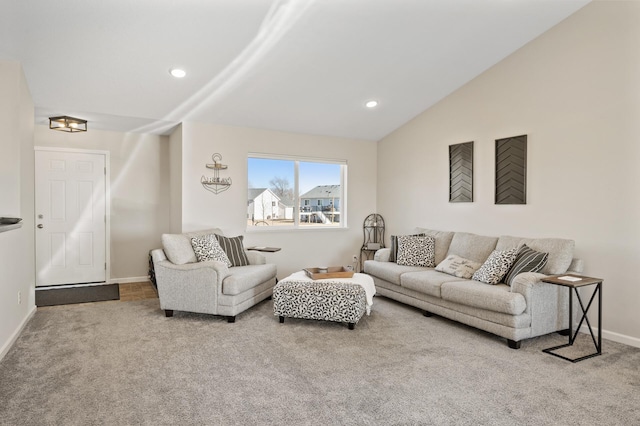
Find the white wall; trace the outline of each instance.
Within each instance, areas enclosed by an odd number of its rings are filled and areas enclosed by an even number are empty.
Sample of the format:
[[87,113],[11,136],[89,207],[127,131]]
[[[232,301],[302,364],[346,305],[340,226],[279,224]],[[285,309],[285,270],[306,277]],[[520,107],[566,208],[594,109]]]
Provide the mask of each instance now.
[[117,282],[145,279],[148,273],[148,251],[161,246],[160,235],[170,230],[170,217],[169,138],[165,136],[92,130],[89,122],[89,130],[85,133],[70,133],[51,130],[46,126],[38,125],[35,129],[35,145],[45,147],[59,147],[92,150],[105,150],[110,152],[111,228],[111,280]]
[[[227,236],[245,235],[245,245],[273,246],[282,247],[281,252],[266,255],[268,260],[277,264],[279,278],[306,267],[325,265],[349,265],[353,254],[358,254],[362,241],[362,222],[367,215],[375,211],[376,201],[375,181],[376,177],[376,143],[365,141],[296,134],[271,131],[194,123],[182,123],[183,167],[182,197],[183,201],[182,219],[183,231],[220,227]],[[277,230],[260,227],[246,231],[247,195],[247,157],[250,152],[323,158],[344,159],[348,161],[348,229]],[[206,167],[214,153],[222,154],[222,163],[229,166],[220,177],[231,177],[233,182],[230,189],[217,195],[205,190],[200,183],[201,176],[211,173]]]
[[[378,143],[378,210],[385,218],[392,233],[410,232],[417,226],[447,230],[467,231],[490,235],[544,236],[570,238],[576,241],[576,256],[585,259],[585,275],[604,278],[603,325],[606,337],[640,346],[640,287],[637,275],[637,263],[640,258],[640,123],[640,2],[593,2]],[[528,134],[527,205],[494,205],[494,139]],[[474,203],[448,203],[448,145],[474,140]]]
[[172,133],[169,138],[169,149],[170,163],[169,167],[170,173],[170,233],[182,233],[182,142],[182,125],[179,125]]
[[[33,137],[34,107],[21,66],[16,62],[0,62],[0,128],[4,129],[0,141],[0,216],[23,217],[22,228],[0,233],[0,360],[4,356],[35,309],[34,236],[33,203]],[[17,296],[20,292],[20,302]]]

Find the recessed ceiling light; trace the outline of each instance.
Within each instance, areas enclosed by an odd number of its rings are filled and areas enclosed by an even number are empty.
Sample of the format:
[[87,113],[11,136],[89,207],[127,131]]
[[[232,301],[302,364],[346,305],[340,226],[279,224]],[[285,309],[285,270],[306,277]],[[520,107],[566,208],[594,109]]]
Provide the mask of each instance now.
[[178,78],[182,78],[186,76],[186,72],[184,70],[176,68],[170,70],[170,74],[174,77]]
[[365,105],[368,108],[376,108],[374,107],[378,106],[378,101],[374,100],[370,100],[366,102]]

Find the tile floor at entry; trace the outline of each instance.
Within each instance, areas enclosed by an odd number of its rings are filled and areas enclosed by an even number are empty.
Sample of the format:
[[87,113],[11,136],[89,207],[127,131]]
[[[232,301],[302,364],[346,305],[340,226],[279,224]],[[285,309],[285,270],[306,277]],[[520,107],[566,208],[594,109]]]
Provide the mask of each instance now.
[[119,284],[120,301],[132,301],[148,299],[154,298],[158,298],[158,296],[155,287],[149,282],[137,282],[135,283],[123,283]]

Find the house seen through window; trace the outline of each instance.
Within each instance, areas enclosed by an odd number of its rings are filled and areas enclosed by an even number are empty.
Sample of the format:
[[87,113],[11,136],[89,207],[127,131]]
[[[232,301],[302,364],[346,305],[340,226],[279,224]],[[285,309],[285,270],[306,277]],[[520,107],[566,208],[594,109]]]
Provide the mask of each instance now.
[[346,219],[344,190],[346,183],[346,161],[285,158],[281,157],[250,154],[248,158],[248,182],[247,227],[265,226],[280,227],[346,227]]

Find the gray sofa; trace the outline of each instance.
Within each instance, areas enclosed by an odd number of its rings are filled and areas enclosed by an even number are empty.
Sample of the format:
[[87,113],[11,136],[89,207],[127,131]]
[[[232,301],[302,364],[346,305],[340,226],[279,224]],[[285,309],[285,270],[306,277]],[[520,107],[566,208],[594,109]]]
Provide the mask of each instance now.
[[272,296],[273,288],[276,282],[276,265],[266,263],[264,255],[251,251],[245,251],[250,265],[229,267],[222,262],[211,260],[198,263],[191,245],[191,238],[211,234],[223,235],[220,229],[210,229],[202,231],[180,234],[166,234],[162,235],[163,249],[156,249],[151,251],[160,304],[167,317],[173,316],[173,310],[226,316],[229,322],[234,322],[236,315]]
[[377,250],[373,260],[364,261],[364,272],[373,277],[378,294],[424,310],[425,316],[436,314],[489,332],[507,339],[510,348],[519,349],[522,340],[558,331],[566,333],[568,326],[568,293],[565,288],[541,282],[542,277],[570,272],[578,273],[582,271],[582,260],[573,259],[574,241],[554,238],[534,239],[508,236],[494,237],[461,232],[447,232],[418,228],[416,232],[435,237],[435,261],[436,265],[451,254],[480,263],[484,262],[494,250],[505,250],[525,244],[536,251],[548,253],[547,263],[539,273],[529,272],[516,275],[511,285],[502,284],[492,285],[443,273],[429,267],[405,266],[389,261],[390,248]]

